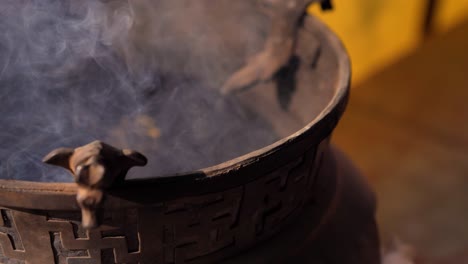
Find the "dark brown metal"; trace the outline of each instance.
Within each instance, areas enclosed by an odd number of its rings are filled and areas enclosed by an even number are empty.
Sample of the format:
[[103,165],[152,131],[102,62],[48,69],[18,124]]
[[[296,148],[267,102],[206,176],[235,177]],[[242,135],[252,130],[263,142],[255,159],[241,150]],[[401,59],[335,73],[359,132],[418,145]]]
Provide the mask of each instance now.
[[127,149],[120,150],[102,142],[98,141],[93,142],[75,149],[67,148],[61,148],[54,150],[44,157],[43,162],[62,167],[69,170],[73,175],[78,186],[76,199],[81,209],[82,217],[82,224],[85,229],[97,228],[98,224],[96,213],[104,197],[104,191],[118,184],[122,184],[129,169],[134,166],[145,166],[148,160],[141,153]]
[[227,80],[222,88],[223,93],[230,93],[248,88],[260,82],[271,80],[279,70],[287,65],[293,54],[297,39],[298,24],[305,13],[308,6],[313,3],[319,2],[324,10],[333,8],[330,0],[259,0],[264,7],[264,11],[269,17],[271,21],[269,34],[266,40],[263,50],[250,59],[248,63],[236,72]]
[[[96,185],[106,192],[106,199],[100,200],[100,225],[94,229],[84,229],[80,222],[81,209],[75,200],[81,186],[71,183],[46,183],[0,180],[0,263],[12,264],[61,263],[138,263],[142,264],[219,263],[314,263],[379,264],[379,244],[375,219],[375,196],[342,154],[330,146],[330,137],[347,104],[350,76],[349,60],[339,40],[321,23],[312,17],[305,17],[297,32],[298,38],[294,50],[298,63],[287,75],[289,82],[271,82],[260,84],[237,96],[270,121],[283,139],[263,148],[215,166],[186,174],[171,177],[122,181],[124,173],[130,166],[104,166],[111,176]],[[95,183],[81,177],[77,166],[90,157],[104,157],[115,165],[128,158],[126,153],[96,142],[81,151],[68,149],[57,151],[50,159],[76,173],[78,182],[85,182],[84,189],[92,189]],[[288,102],[281,104],[276,88],[289,92]],[[104,156],[100,150],[110,150]],[[80,151],[82,158],[74,157]]]

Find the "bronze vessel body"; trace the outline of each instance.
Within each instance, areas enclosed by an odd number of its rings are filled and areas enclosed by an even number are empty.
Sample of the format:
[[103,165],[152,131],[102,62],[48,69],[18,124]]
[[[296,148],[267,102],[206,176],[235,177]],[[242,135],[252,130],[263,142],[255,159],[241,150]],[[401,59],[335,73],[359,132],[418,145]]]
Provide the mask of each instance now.
[[[343,154],[329,144],[331,135],[345,109],[349,92],[350,68],[348,57],[338,38],[314,17],[306,16],[297,25],[293,59],[272,78],[253,83],[249,89],[235,93],[245,106],[253,109],[270,122],[282,139],[270,145],[224,163],[182,175],[144,179],[128,179],[115,185],[106,185],[104,198],[99,202],[95,217],[99,219],[97,227],[82,225],[82,208],[75,197],[81,187],[73,183],[43,183],[0,179],[0,263],[56,264],[99,263],[256,263],[377,264],[380,260],[379,240],[374,216],[376,203],[374,194]],[[220,76],[226,80],[230,76]]]

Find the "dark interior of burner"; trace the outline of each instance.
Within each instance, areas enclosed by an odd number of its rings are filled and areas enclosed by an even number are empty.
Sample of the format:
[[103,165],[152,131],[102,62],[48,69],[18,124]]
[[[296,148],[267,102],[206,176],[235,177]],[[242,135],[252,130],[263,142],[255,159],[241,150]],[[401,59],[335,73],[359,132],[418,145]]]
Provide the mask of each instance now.
[[[269,144],[278,139],[268,122],[246,108],[241,106],[235,97],[226,97],[194,78],[172,75],[158,75],[158,81],[152,87],[148,87],[136,94],[131,93],[124,88],[118,88],[117,80],[91,60],[80,74],[69,77],[74,80],[65,87],[39,87],[18,78],[4,79],[0,85],[4,85],[10,98],[0,105],[1,112],[16,113],[21,116],[5,116],[0,121],[2,132],[2,150],[0,159],[8,162],[2,165],[2,175],[6,174],[7,178],[27,179],[36,172],[44,171],[42,180],[49,181],[48,177],[60,174],[60,181],[72,180],[66,171],[52,169],[41,163],[41,159],[46,151],[63,146],[79,146],[98,139],[116,146],[135,149],[145,154],[151,160],[144,170],[151,175],[161,175],[194,170],[220,163]],[[27,94],[29,89],[34,86],[38,90],[45,89],[46,93],[41,92],[40,98],[22,95]],[[45,113],[39,109],[51,109]],[[97,87],[106,87],[103,91]]]
[[[43,164],[40,159],[51,150],[60,147],[76,147],[98,139],[117,147],[134,149],[146,155],[150,161],[146,167],[132,170],[129,177],[151,177],[176,174],[214,165],[263,147],[298,130],[313,119],[327,103],[333,92],[323,89],[324,85],[318,75],[310,72],[300,74],[300,67],[305,65],[298,57],[291,60],[291,65],[281,71],[273,83],[260,86],[235,96],[224,96],[218,91],[223,81],[251,55],[261,48],[267,27],[266,19],[247,1],[220,1],[193,5],[188,1],[141,1],[134,3],[127,1],[63,1],[47,0],[22,3],[15,1],[4,2],[0,11],[0,112],[3,116],[0,120],[0,178],[41,181],[72,181],[72,177],[64,170]],[[298,86],[316,85],[303,95]],[[306,65],[308,71],[316,68],[333,66]],[[242,21],[231,14],[245,13]],[[325,56],[327,51],[322,49],[319,56]]]

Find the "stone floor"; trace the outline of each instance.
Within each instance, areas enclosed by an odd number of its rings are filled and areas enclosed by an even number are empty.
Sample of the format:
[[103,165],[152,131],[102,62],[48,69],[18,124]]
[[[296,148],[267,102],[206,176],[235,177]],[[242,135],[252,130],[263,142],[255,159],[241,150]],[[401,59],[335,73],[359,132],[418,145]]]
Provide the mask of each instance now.
[[468,21],[448,33],[435,37],[422,45],[418,50],[357,86],[353,87],[349,107],[334,135],[334,142],[346,152],[368,178],[375,188],[379,201],[378,219],[383,241],[388,241],[396,237],[414,246],[419,253],[432,259],[454,255],[467,255],[462,261],[459,257],[455,263],[459,264],[468,263],[468,232]]

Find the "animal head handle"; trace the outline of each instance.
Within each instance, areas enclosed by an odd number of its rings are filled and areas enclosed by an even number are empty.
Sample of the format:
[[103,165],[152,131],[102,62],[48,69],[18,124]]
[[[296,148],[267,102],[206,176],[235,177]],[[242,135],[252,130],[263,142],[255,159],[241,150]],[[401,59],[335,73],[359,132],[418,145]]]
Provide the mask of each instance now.
[[77,201],[82,213],[82,224],[84,228],[89,229],[97,227],[99,223],[96,215],[105,195],[105,190],[124,182],[126,174],[131,167],[136,166],[143,166],[147,164],[147,160],[145,156],[138,152],[132,150],[126,149],[121,150],[99,141],[95,141],[86,145],[74,149],[68,148],[60,148],[54,150],[44,157],[43,162],[62,167],[69,170],[73,175],[78,186],[77,197]]
[[289,65],[291,60],[295,54],[296,44],[299,37],[298,32],[302,20],[307,11],[308,6],[314,3],[320,3],[322,10],[328,10],[332,8],[332,0],[257,0],[261,11],[269,17],[270,21],[270,28],[265,40],[264,47],[246,61],[245,65],[240,68],[236,71],[226,80],[221,89],[222,94],[229,94],[245,90],[255,86],[256,84],[273,80],[279,71]]

